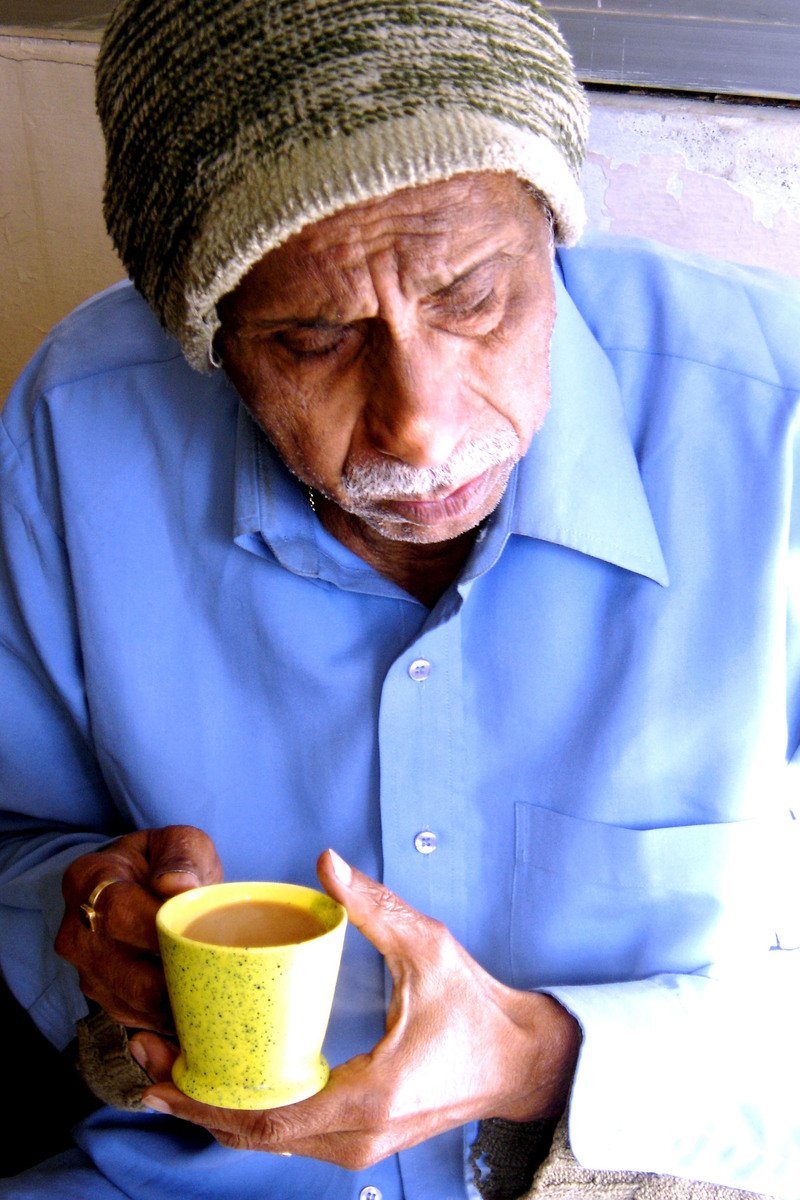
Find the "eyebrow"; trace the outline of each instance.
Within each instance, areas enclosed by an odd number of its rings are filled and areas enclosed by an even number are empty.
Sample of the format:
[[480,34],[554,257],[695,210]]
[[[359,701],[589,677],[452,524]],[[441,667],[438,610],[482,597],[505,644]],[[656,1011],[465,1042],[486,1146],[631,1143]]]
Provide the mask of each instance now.
[[276,330],[297,329],[335,329],[346,323],[341,321],[330,321],[320,318],[290,317],[286,317],[269,319],[256,317],[246,318],[236,317],[226,324],[225,329],[230,333],[235,333],[243,329],[249,329],[267,332]]
[[481,270],[495,264],[504,265],[518,261],[523,256],[502,250],[498,250],[488,255],[484,258],[466,267],[453,278],[446,283],[432,290],[427,293],[430,298],[444,298],[472,276]]
[[342,320],[328,319],[318,314],[300,315],[285,314],[272,317],[256,315],[243,315],[233,312],[222,323],[223,331],[230,336],[243,332],[267,333],[279,330],[304,329],[318,329],[322,330],[339,328],[347,322]]
[[[319,316],[287,316],[270,318],[256,316],[246,317],[235,316],[223,324],[227,333],[234,334],[242,330],[249,330],[266,333],[278,330],[301,329],[336,329],[349,322],[345,320],[329,320]],[[444,299],[474,274],[496,263],[503,265],[517,262],[524,255],[502,250],[498,250],[467,266],[453,278],[438,287],[433,286],[436,278],[421,281],[423,294],[432,299]]]

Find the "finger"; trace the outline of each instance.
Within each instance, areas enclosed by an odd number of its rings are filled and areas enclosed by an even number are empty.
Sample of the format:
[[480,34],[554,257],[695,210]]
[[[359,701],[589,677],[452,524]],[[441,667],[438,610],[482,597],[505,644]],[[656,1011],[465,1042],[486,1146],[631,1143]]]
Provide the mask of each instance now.
[[105,849],[88,853],[75,860],[65,872],[62,884],[63,895],[68,906],[76,907],[87,900],[93,889],[104,880],[135,882],[143,882],[146,878],[145,860],[141,850],[144,835],[129,835]]
[[154,1083],[158,1082],[171,1083],[171,1074],[173,1065],[179,1054],[179,1047],[172,1041],[167,1040],[151,1032],[137,1032],[129,1041],[128,1045],[132,1056]]
[[107,936],[158,955],[155,917],[161,902],[164,898],[203,884],[222,880],[222,869],[214,845],[205,833],[191,826],[170,826],[162,829],[139,831],[123,836],[105,850],[85,856],[74,867],[73,875],[65,883],[65,893],[80,903],[101,882],[111,879],[115,883],[103,890],[94,908]]
[[159,896],[166,897],[181,893],[194,887],[221,882],[223,878],[223,870],[213,842],[203,831],[193,826],[176,825],[150,831],[148,850],[151,886]]
[[[158,949],[155,931],[155,916],[160,902],[145,885],[146,877],[134,849],[128,855],[112,849],[86,855],[77,861],[64,876],[65,918],[57,947],[58,951],[72,960],[71,949],[83,960],[98,942],[118,941],[138,950],[157,955]],[[84,908],[100,883],[107,883],[91,906],[93,911],[91,929],[87,925]]]
[[[212,843],[204,833],[191,827],[172,827],[156,831],[142,830],[121,836],[106,848],[78,857],[64,875],[65,915],[56,939],[56,950],[76,968],[82,990],[116,1020],[128,1026],[171,1032],[174,1028],[159,957],[156,914],[165,896],[221,876],[221,867]],[[106,884],[91,905],[91,928],[85,920],[86,906],[99,884]],[[154,888],[151,875],[154,869],[160,880]]]
[[133,955],[124,950],[113,948],[104,955],[109,961],[100,968],[92,960],[78,968],[79,983],[84,994],[103,1008],[113,1019],[130,1028],[158,1030],[163,1033],[171,1033],[174,1027],[163,975],[160,967],[152,959]]
[[158,955],[159,951],[155,923],[155,918],[161,901],[137,883],[118,881],[103,890],[94,906],[96,914],[95,932],[89,934],[90,938],[100,936],[123,944],[129,947]]
[[280,1108],[256,1111],[231,1110],[202,1104],[187,1097],[170,1082],[163,1081],[146,1090],[142,1098],[145,1105],[204,1127],[224,1146],[240,1149],[250,1149],[280,1154],[296,1154],[334,1163],[350,1170],[358,1170],[370,1165],[405,1145],[424,1140],[424,1127],[401,1134],[387,1126],[385,1107],[365,1087],[363,1073],[369,1063],[369,1056],[359,1056],[334,1070],[325,1089],[308,1100]]
[[408,905],[392,891],[346,863],[335,851],[328,849],[320,856],[317,866],[318,876],[325,889],[347,909],[349,919],[387,960],[407,956],[412,949],[419,954],[435,929],[441,929],[440,924]]
[[159,1058],[145,1068],[150,1074],[150,1068],[157,1072],[159,1080],[143,1094],[143,1102],[149,1106],[206,1128],[227,1145],[236,1145],[280,1152],[301,1141],[310,1142],[321,1136],[360,1126],[363,1122],[363,1085],[358,1085],[366,1055],[334,1069],[325,1089],[304,1101],[282,1107],[264,1110],[231,1109],[207,1104],[187,1096],[174,1085],[166,1072],[167,1056],[153,1041],[136,1036],[136,1047],[149,1054],[154,1049]]

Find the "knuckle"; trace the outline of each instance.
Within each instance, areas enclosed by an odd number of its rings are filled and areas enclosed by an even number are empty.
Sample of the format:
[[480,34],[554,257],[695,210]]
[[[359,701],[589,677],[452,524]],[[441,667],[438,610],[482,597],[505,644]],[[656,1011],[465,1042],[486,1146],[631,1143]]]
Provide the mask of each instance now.
[[271,1111],[253,1110],[238,1110],[230,1112],[230,1121],[228,1127],[214,1127],[209,1130],[218,1142],[228,1148],[269,1150],[286,1143],[291,1140],[291,1122],[278,1116]]
[[105,858],[101,853],[94,851],[76,858],[65,871],[62,878],[62,892],[67,903],[79,903],[86,899],[92,886],[102,878],[102,866]]
[[160,838],[157,855],[159,869],[163,871],[168,868],[174,870],[194,870],[197,853],[193,853],[194,847],[186,840],[182,838],[178,840],[172,839],[162,841]]
[[109,844],[104,850],[97,852],[97,857],[106,857],[114,859],[128,859],[133,856],[138,857],[141,851],[142,834],[138,832],[121,834]]
[[389,921],[393,927],[400,931],[406,932],[417,928],[420,922],[427,920],[421,914],[407,904],[391,890],[382,885],[373,892],[372,901],[378,916],[383,920]]
[[199,828],[189,824],[177,824],[167,826],[155,832],[159,842],[163,842],[165,846],[169,846],[176,854],[191,854],[199,847],[207,848],[211,845],[211,841],[207,834]]
[[376,908],[389,915],[408,912],[407,907],[393,891],[381,885],[374,890],[373,899]]
[[152,863],[157,864],[158,873],[186,873],[213,880],[222,879],[222,873],[215,847],[209,836],[199,828],[189,825],[172,825],[152,832],[150,840],[150,858]]
[[244,1118],[250,1127],[252,1136],[261,1144],[268,1146],[289,1143],[297,1133],[296,1122],[290,1115],[275,1110],[261,1111],[257,1110],[245,1114]]
[[115,880],[113,885],[105,889],[95,903],[97,910],[101,912],[106,923],[113,917],[124,916],[135,902],[139,890],[138,885],[122,880]]

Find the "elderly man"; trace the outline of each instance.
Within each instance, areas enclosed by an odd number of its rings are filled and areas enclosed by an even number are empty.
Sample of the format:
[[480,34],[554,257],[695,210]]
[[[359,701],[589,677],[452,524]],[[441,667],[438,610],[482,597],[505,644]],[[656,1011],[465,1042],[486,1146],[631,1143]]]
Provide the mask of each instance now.
[[[800,643],[792,605],[792,486],[798,389],[798,292],[790,283],[599,238],[581,242],[580,167],[587,109],[559,33],[535,0],[121,0],[100,51],[97,101],[108,144],[107,222],[133,280],[83,306],[56,330],[28,368],[3,414],[3,615],[3,967],[12,988],[55,1044],[68,1044],[87,1007],[126,1028],[145,1091],[124,1109],[102,1106],[76,1129],[76,1149],[0,1186],[0,1196],[159,1200],[180,1193],[217,1200],[451,1200],[531,1194],[707,1196],[748,1193],[800,1197],[796,920],[792,757],[800,739]],[[175,1051],[153,920],[162,898],[223,877],[312,881],[317,876],[352,918],[329,1036],[330,1081],[318,1095],[282,1109],[241,1113],[184,1097],[169,1079]]]

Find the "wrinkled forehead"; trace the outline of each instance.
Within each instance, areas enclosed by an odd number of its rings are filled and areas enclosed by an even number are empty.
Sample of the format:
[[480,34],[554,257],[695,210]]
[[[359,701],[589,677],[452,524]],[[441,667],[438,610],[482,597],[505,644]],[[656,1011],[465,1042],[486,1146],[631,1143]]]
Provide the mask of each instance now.
[[308,226],[265,255],[218,307],[223,320],[240,304],[248,305],[265,296],[290,298],[297,291],[343,302],[364,287],[375,271],[393,271],[402,290],[432,291],[445,286],[472,264],[491,254],[523,254],[540,245],[549,253],[549,224],[540,204],[516,176],[483,172],[395,192],[386,197],[351,206]]

